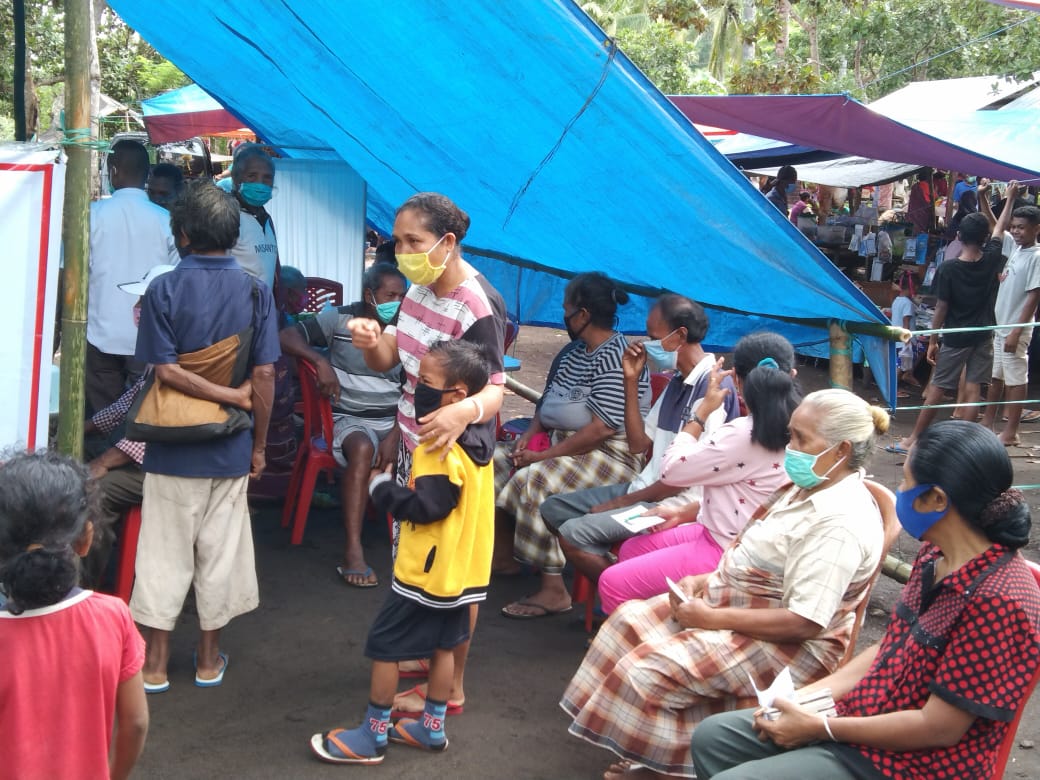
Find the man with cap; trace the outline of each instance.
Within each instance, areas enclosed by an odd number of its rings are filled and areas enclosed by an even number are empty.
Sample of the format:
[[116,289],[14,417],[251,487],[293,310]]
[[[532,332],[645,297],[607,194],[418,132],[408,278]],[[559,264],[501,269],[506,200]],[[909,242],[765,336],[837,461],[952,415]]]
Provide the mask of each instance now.
[[134,360],[136,332],[132,322],[132,301],[117,290],[117,284],[143,277],[148,270],[159,264],[177,264],[179,256],[170,227],[168,211],[149,201],[145,186],[150,167],[147,149],[137,141],[123,140],[113,145],[107,161],[113,196],[91,204],[86,370],[86,397],[88,413],[94,413],[115,401],[126,388],[128,381],[140,374],[144,368]]

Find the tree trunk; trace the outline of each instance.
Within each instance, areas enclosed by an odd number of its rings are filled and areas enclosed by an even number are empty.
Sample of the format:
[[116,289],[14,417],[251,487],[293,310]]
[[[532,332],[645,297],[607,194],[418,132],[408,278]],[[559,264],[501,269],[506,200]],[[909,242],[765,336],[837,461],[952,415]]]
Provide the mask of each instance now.
[[743,39],[742,42],[742,61],[749,62],[755,57],[755,42],[750,37],[749,31],[751,30],[756,17],[756,9],[754,0],[743,0],[742,4],[741,27]]
[[780,35],[775,47],[775,55],[777,60],[784,62],[786,58],[789,41],[789,31],[791,11],[791,5],[789,0],[778,0],[778,10],[781,21],[781,30]]
[[60,382],[60,408],[57,446],[61,452],[77,459],[83,459],[83,438],[87,295],[89,238],[90,168],[91,155],[81,132],[91,127],[90,98],[91,0],[65,0],[66,131],[81,131],[73,136],[79,142],[67,146],[68,159],[63,214],[64,283],[62,309],[62,352]]
[[817,19],[813,20],[806,30],[809,38],[810,48],[810,57],[814,74],[819,80],[821,77],[821,68],[819,46],[819,25]]
[[12,83],[13,87],[13,110],[15,126],[15,140],[23,142],[27,140],[31,131],[27,122],[26,103],[26,88],[28,87],[26,45],[25,6],[24,0],[13,0],[13,10],[14,62]]

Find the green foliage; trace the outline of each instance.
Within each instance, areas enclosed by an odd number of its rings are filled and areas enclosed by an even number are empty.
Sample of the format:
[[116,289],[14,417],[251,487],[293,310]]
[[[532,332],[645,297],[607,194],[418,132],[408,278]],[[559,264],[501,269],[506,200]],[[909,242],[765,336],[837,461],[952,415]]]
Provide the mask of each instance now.
[[766,61],[755,59],[741,65],[730,77],[727,85],[731,94],[814,94],[819,92],[822,84],[821,79],[817,77],[810,63],[804,61],[800,63],[789,60],[777,61]]
[[620,47],[662,92],[669,94],[688,94],[695,80],[692,67],[693,45],[676,36],[673,29],[667,23],[655,21],[645,29],[619,29],[615,37]]

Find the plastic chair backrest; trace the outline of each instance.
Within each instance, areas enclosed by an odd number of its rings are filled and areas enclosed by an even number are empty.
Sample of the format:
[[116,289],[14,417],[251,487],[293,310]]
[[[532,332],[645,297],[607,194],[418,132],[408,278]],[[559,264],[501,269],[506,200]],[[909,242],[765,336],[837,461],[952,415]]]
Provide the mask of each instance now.
[[343,306],[343,285],[339,282],[319,277],[305,277],[307,293],[303,311],[310,313],[318,313],[328,304],[339,306]]
[[511,314],[507,314],[505,326],[504,351],[508,351],[515,341],[519,331],[519,323],[516,317]]
[[312,442],[317,439],[324,441],[325,453],[332,454],[333,420],[330,400],[319,392],[316,369],[312,363],[301,358],[297,361],[304,415],[304,428],[306,440]]
[[[1040,668],[1038,668],[1024,695],[1014,719],[1010,723],[1005,737],[1001,744],[996,760],[992,780],[1001,780],[1004,775],[1006,766],[1015,743],[1016,733],[1030,697],[1040,680]],[[1038,586],[1040,586],[1040,565],[1026,560],[1028,566],[1036,579]]]
[[657,372],[650,375],[651,397],[651,405],[657,402],[660,396],[664,391],[672,378],[672,375],[668,373]]

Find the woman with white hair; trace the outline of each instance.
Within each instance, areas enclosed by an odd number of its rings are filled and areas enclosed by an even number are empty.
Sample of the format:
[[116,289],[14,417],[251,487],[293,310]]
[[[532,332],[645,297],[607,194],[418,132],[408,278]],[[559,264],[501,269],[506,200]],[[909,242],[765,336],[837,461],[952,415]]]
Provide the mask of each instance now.
[[715,572],[684,578],[679,584],[687,600],[671,594],[623,604],[606,620],[560,703],[573,720],[569,732],[643,766],[638,769],[624,763],[612,766],[604,776],[695,777],[688,743],[697,723],[711,714],[736,707],[738,698],[754,695],[750,674],[761,684],[789,666],[796,687],[832,673],[846,652],[853,629],[855,610],[865,594],[883,553],[884,537],[880,512],[864,480],[863,467],[879,433],[887,431],[888,413],[843,390],[831,389],[809,394],[792,414],[784,467],[793,483],[758,512],[722,558]]

